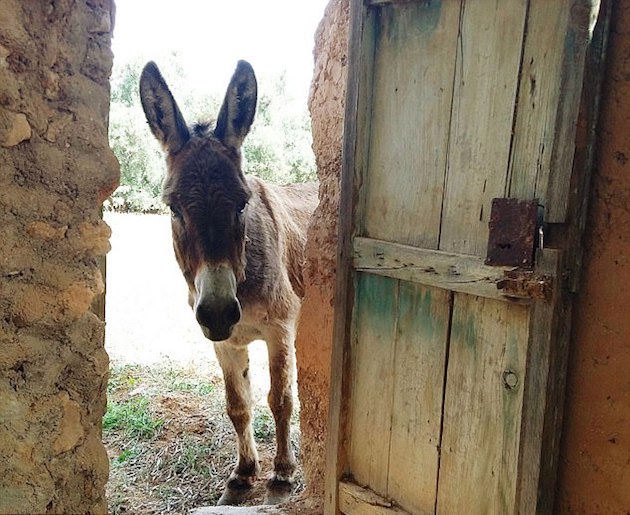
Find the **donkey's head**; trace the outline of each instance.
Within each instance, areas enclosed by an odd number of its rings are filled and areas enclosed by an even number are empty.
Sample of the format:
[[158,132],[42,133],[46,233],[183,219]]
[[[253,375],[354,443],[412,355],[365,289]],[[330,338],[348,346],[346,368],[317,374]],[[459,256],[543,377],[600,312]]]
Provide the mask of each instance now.
[[150,128],[165,150],[167,161],[167,176],[164,184],[163,199],[171,208],[173,241],[176,257],[189,287],[189,302],[206,337],[215,341],[227,340],[241,316],[241,308],[237,295],[237,285],[245,279],[245,236],[246,210],[251,193],[241,169],[240,147],[254,119],[257,97],[257,85],[252,67],[246,61],[240,61],[230,82],[213,131],[207,123],[188,127],[167,85],[155,64],[150,61],[145,67],[140,78],[140,92],[143,108]]

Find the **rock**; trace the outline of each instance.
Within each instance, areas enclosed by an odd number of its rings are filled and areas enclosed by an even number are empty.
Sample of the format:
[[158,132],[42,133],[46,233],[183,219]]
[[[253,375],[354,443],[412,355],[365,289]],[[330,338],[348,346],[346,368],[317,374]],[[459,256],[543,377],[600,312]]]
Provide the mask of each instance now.
[[10,50],[4,46],[0,45],[0,68],[5,68],[8,66],[7,62],[7,58],[10,54]]
[[[118,181],[119,169],[107,140],[111,63],[110,42],[114,9],[113,0],[63,0],[47,1],[1,0],[0,5],[0,179],[0,314],[0,508],[0,513],[107,513],[105,490],[109,460],[102,442],[101,421],[106,405],[107,354],[104,349],[104,322],[91,312],[92,299],[104,289],[98,258],[109,249],[109,229],[100,220],[100,202],[108,189]],[[99,83],[78,73],[83,66],[95,71]]]
[[71,400],[66,392],[59,393],[62,404],[63,414],[59,426],[59,434],[53,445],[53,453],[58,454],[68,451],[76,446],[84,435],[84,431],[81,422],[81,409],[78,403]]
[[31,128],[24,113],[15,113],[4,110],[0,110],[0,146],[7,147],[12,147],[23,141],[30,139],[32,134]]

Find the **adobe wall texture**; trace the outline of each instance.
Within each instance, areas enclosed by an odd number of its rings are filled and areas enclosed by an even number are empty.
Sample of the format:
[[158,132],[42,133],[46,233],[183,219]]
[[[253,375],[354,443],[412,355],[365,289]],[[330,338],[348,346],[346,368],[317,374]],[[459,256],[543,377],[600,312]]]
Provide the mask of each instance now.
[[326,430],[328,414],[329,381],[333,320],[333,302],[335,286],[337,227],[345,94],[348,28],[349,0],[330,0],[315,36],[314,72],[309,101],[309,108],[312,119],[313,145],[320,183],[319,197],[320,201],[309,230],[307,244],[308,268],[306,272],[306,289],[296,343],[298,374],[298,387],[301,406],[302,463],[307,483],[307,494],[323,498],[324,486]]
[[0,513],[75,513],[106,512],[104,488],[108,472],[108,460],[101,439],[101,420],[105,407],[108,358],[104,350],[104,322],[89,311],[93,297],[103,291],[103,280],[95,262],[109,249],[109,229],[100,219],[100,203],[118,183],[118,165],[108,146],[109,75],[112,63],[110,40],[113,23],[113,4],[111,0],[63,0],[43,1],[3,0],[0,10]]
[[581,286],[574,309],[572,338],[569,361],[557,502],[557,512],[576,514],[612,513],[625,514],[630,512],[630,289],[630,161],[630,5],[626,2],[614,2],[602,101],[596,160],[589,206],[589,214],[584,243],[585,257]]
[[[92,298],[104,288],[96,260],[108,250],[109,229],[100,221],[99,206],[118,181],[118,166],[106,142],[113,7],[112,0],[67,0],[41,1],[3,0],[0,12],[0,513],[105,512],[104,485],[107,478],[107,458],[101,442],[101,418],[104,411],[108,360],[103,348],[103,322],[89,311]],[[625,513],[630,505],[630,321],[630,197],[630,6],[615,2],[602,113],[598,155],[591,198],[582,286],[577,301],[569,369],[557,505],[558,513]],[[302,405],[303,463],[311,495],[323,494],[336,246],[336,231],[347,52],[348,0],[331,0],[316,36],[315,71],[310,101],[322,200],[310,230],[308,282],[297,342],[299,390]]]

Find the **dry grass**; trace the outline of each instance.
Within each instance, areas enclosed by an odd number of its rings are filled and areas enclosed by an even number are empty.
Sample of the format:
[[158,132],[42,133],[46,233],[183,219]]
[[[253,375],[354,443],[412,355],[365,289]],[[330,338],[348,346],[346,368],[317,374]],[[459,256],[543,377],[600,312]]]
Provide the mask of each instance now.
[[[108,412],[104,420],[104,440],[110,459],[110,479],[107,490],[111,514],[185,513],[193,507],[215,504],[235,463],[235,434],[225,411],[223,382],[211,346],[201,335],[186,304],[186,287],[172,255],[168,218],[156,215],[106,214],[106,220],[113,228],[112,251],[108,257],[107,282],[107,348],[112,361],[110,378]],[[273,420],[265,402],[268,382],[264,344],[252,344],[251,369],[256,405],[254,412],[254,430],[262,463],[263,478],[270,472],[275,448]],[[264,481],[259,481],[247,504],[260,504],[264,496]],[[293,418],[292,443],[299,456],[298,416]],[[298,476],[296,494],[303,488],[302,477]]]
[[[110,384],[108,413],[114,422],[113,427],[105,428],[104,439],[111,461],[110,481],[108,485],[108,495],[111,513],[186,513],[190,508],[215,504],[234,465],[235,443],[233,428],[225,413],[222,381],[214,374],[204,374],[200,369],[128,365],[113,367]],[[256,406],[254,426],[264,472],[270,472],[274,448],[273,422],[267,407]],[[247,504],[260,504],[264,495],[264,481],[260,481]],[[299,435],[293,431],[293,444],[297,453]],[[297,493],[302,487],[302,479],[298,478]]]

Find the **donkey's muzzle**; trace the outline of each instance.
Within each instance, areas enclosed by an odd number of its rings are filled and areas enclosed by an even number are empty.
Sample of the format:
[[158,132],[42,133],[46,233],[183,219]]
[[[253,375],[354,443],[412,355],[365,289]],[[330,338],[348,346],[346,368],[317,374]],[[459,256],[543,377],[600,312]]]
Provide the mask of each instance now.
[[231,267],[224,263],[213,266],[203,265],[195,277],[196,298],[193,307],[197,321],[200,325],[205,336],[214,341],[222,341],[228,339],[231,335],[234,327],[241,318],[241,307],[236,295],[237,286],[236,279]]
[[198,305],[195,312],[196,318],[203,330],[205,336],[213,341],[222,341],[227,339],[231,336],[232,330],[241,317],[241,308],[238,300],[234,299],[234,301],[230,302],[223,307]]

